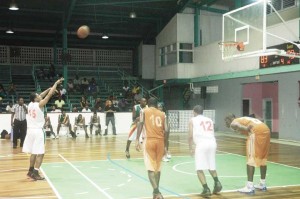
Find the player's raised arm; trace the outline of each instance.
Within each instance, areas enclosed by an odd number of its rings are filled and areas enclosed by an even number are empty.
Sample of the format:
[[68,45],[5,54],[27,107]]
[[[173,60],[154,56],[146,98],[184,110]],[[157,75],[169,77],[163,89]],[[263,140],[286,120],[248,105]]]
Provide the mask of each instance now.
[[61,84],[64,79],[65,78],[59,78],[61,79],[57,80],[51,88],[49,92],[47,94],[44,99],[42,99],[39,103],[39,107],[41,108],[45,106],[48,102],[54,93],[58,85]]

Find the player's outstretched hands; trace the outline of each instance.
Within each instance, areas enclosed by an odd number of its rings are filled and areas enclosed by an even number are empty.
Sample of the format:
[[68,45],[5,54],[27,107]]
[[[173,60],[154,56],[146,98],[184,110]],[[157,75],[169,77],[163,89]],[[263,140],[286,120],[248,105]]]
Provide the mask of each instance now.
[[135,146],[137,151],[140,152],[141,150],[141,145],[139,141],[137,139],[136,142]]
[[63,83],[61,82],[64,81],[64,78],[63,77],[59,79],[54,83],[59,84]]

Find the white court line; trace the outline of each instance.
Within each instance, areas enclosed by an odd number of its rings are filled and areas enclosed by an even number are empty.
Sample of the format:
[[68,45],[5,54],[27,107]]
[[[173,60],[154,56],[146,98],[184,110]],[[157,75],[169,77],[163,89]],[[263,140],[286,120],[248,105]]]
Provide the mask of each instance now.
[[[267,162],[275,164],[282,166],[288,167],[290,168],[299,169],[300,171],[300,168],[298,167],[296,167],[292,166],[279,163],[278,163],[271,161],[267,161]],[[219,155],[224,155],[228,154],[242,157],[246,157],[247,156],[232,153],[223,151],[217,150],[219,152],[224,153],[226,154],[216,154]],[[188,145],[189,144],[177,141],[173,141],[169,140],[169,142],[179,143],[184,145]]]
[[61,195],[59,193],[55,187],[46,174],[42,168],[40,168],[40,169],[43,174],[43,175],[50,186],[54,192],[56,196],[58,199],[62,199]]
[[111,196],[102,189],[95,183],[89,178],[84,174],[70,162],[66,159],[60,154],[58,155],[67,163],[82,176],[88,181],[98,190],[106,196],[107,198],[112,199],[114,198]]
[[[177,169],[176,167],[180,165],[194,163],[193,161],[188,161],[190,162],[185,162],[179,163],[173,166],[172,168],[173,170],[178,172],[181,173],[190,175],[194,175],[197,176],[196,170],[194,173],[182,171]],[[245,178],[248,176],[230,176],[218,175],[219,178]],[[206,177],[210,177],[212,175],[205,175]],[[255,175],[254,176],[258,177],[261,175]]]

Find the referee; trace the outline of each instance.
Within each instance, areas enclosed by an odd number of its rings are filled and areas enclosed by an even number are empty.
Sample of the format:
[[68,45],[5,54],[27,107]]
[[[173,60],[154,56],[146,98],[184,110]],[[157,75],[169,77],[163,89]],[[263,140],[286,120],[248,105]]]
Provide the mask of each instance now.
[[23,145],[25,138],[27,130],[27,123],[26,118],[27,110],[27,106],[28,105],[24,104],[24,99],[21,97],[19,97],[18,102],[18,104],[15,104],[12,109],[11,122],[11,124],[13,128],[13,148],[17,148],[17,139],[19,138],[21,139],[20,146],[21,147],[23,147]]

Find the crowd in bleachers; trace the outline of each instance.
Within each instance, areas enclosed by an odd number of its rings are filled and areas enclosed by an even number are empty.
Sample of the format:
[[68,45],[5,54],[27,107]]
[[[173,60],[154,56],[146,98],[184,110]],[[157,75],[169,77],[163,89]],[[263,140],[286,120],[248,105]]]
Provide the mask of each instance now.
[[[57,109],[63,108],[72,112],[91,111],[95,110],[101,113],[104,109],[105,105],[104,103],[108,100],[112,101],[113,106],[115,107],[117,111],[122,112],[131,111],[132,106],[134,105],[134,101],[138,101],[143,97],[140,86],[137,84],[130,88],[129,82],[125,81],[122,88],[122,92],[120,93],[112,91],[106,91],[101,86],[94,76],[84,77],[79,77],[77,72],[72,79],[72,77],[67,80],[66,88],[61,86],[53,100],[50,101],[50,105],[55,105]],[[39,81],[45,81],[45,80],[49,82],[49,86],[56,76],[59,77],[63,76],[55,73],[58,73],[55,69],[54,65],[51,65],[48,70],[44,70],[42,66],[36,71],[36,75]]]

